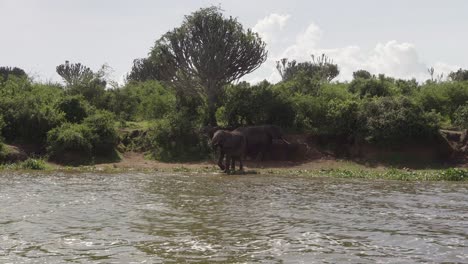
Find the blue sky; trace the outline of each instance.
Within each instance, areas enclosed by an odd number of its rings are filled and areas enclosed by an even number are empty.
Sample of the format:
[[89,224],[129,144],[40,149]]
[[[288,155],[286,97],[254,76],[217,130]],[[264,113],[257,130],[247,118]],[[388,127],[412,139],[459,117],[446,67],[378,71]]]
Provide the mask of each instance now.
[[227,15],[235,16],[247,28],[254,28],[268,43],[269,59],[260,69],[244,78],[254,82],[266,79],[274,82],[280,79],[274,67],[276,59],[284,57],[300,60],[309,60],[311,54],[325,53],[339,65],[341,72],[338,80],[349,80],[353,71],[365,69],[373,73],[385,73],[394,77],[428,79],[427,68],[433,66],[437,73],[446,73],[459,67],[468,68],[468,15],[468,1],[458,0],[436,1],[402,1],[398,0],[388,1],[357,0],[353,1],[265,1],[211,1],[197,0],[193,1],[107,0],[0,0],[0,22],[2,26],[0,45],[0,66],[19,66],[40,80],[60,80],[54,68],[65,61],[80,62],[96,70],[105,63],[114,69],[112,78],[119,81],[131,68],[133,59],[146,56],[154,42],[165,32],[180,25],[184,16],[202,7],[221,5]]

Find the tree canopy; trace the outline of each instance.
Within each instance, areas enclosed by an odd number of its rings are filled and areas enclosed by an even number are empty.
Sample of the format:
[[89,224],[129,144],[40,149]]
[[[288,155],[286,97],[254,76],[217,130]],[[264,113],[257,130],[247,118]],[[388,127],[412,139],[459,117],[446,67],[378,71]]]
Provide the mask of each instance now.
[[210,125],[216,125],[215,112],[220,100],[223,86],[230,83],[255,70],[266,60],[267,54],[264,43],[256,33],[249,29],[245,31],[241,24],[233,17],[225,18],[218,7],[211,7],[198,10],[185,18],[181,26],[170,31],[157,41],[151,52],[150,58],[155,65],[161,65],[160,69],[161,79],[169,82],[175,87],[179,95],[184,96],[196,94],[206,98],[208,104],[209,120]]
[[277,66],[276,67],[284,82],[285,81],[290,80],[298,74],[301,73],[305,74],[314,78],[321,82],[329,82],[335,78],[339,74],[339,70],[337,64],[334,64],[332,60],[324,54],[320,56],[311,55],[312,60],[309,62],[301,62],[299,63],[295,60],[289,61],[286,57],[277,62]]

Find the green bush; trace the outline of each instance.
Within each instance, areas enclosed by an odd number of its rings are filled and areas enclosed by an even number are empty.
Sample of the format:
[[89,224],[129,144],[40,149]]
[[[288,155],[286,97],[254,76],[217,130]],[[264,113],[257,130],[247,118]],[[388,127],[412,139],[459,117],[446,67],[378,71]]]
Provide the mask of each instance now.
[[107,111],[99,110],[95,114],[91,115],[84,119],[83,123],[86,127],[90,129],[90,141],[92,144],[93,150],[95,154],[106,154],[110,153],[114,150],[118,140],[117,132],[115,126],[115,118],[113,114]]
[[66,121],[72,123],[80,123],[83,119],[87,117],[90,111],[90,107],[89,103],[85,100],[83,96],[66,96],[60,99],[57,103],[56,108],[64,113]]
[[20,168],[30,170],[42,170],[46,169],[46,163],[43,161],[45,160],[29,158],[28,159],[20,163]]
[[351,135],[355,133],[358,126],[358,121],[359,105],[358,101],[347,100],[343,101],[339,100],[332,100],[328,102],[326,116],[323,130],[330,134],[341,135]]
[[466,104],[461,106],[455,111],[454,116],[454,125],[461,129],[468,129],[468,104]]
[[440,179],[450,181],[460,181],[468,179],[468,170],[464,169],[454,168],[450,168],[445,170],[440,173]]
[[369,79],[358,78],[353,80],[349,85],[348,89],[351,92],[358,95],[362,98],[367,97],[375,97],[388,96],[394,93],[393,87],[393,83],[389,80],[382,76],[378,79],[374,77]]
[[203,159],[207,158],[210,152],[206,139],[198,132],[199,128],[196,121],[192,120],[185,115],[183,110],[179,113],[175,113],[163,119],[158,120],[148,132],[148,137],[152,150],[151,154],[153,158],[163,161],[173,162],[174,161],[190,161]]
[[268,82],[265,81],[257,85],[251,86],[246,82],[235,85],[228,86],[226,90],[226,98],[224,106],[222,121],[225,120],[229,126],[249,125],[274,124],[283,127],[290,127],[293,125],[295,113],[292,103],[287,96],[275,90]]
[[0,142],[4,141],[3,140],[3,136],[1,135],[3,135],[2,131],[3,129],[6,125],[2,115],[0,113]]
[[85,125],[79,124],[65,123],[59,127],[52,129],[48,134],[47,145],[47,151],[51,158],[56,160],[63,161],[68,161],[65,155],[72,153],[72,154],[81,155],[86,159],[91,157],[93,148],[91,141],[93,137],[91,129]]
[[58,87],[50,85],[40,84],[32,84],[28,81],[24,79],[14,78],[9,78],[7,82],[0,86],[0,112],[3,116],[5,124],[3,131],[3,135],[7,140],[29,142],[39,144],[43,144],[46,140],[47,132],[53,128],[60,125],[64,120],[64,114],[54,107],[55,102],[62,96],[62,90]]
[[319,132],[323,123],[325,122],[326,110],[326,102],[320,98],[315,96],[309,95],[302,95],[298,94],[292,98],[295,114],[294,126],[298,130],[302,131]]
[[359,114],[360,124],[360,135],[370,142],[381,144],[401,144],[431,138],[438,131],[438,116],[433,113],[426,113],[417,105],[407,98],[403,97],[382,97],[365,100]]
[[416,96],[418,101],[421,105],[425,111],[429,112],[433,110],[453,120],[455,112],[459,107],[464,105],[468,100],[468,82],[450,82],[436,83],[430,82],[421,87],[421,91]]
[[108,92],[108,109],[124,120],[139,120],[158,119],[164,117],[164,115],[171,111],[175,104],[175,97],[172,91],[166,88],[156,81],[146,81],[144,82],[132,82],[121,88],[112,90]]

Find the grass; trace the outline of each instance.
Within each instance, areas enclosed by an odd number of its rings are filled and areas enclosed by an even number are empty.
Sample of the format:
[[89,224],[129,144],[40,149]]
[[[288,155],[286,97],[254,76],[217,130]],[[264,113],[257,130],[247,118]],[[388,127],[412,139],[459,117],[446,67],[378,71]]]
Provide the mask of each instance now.
[[[388,180],[411,181],[468,181],[468,169],[460,168],[432,169],[417,170],[390,168],[371,168],[346,162],[333,167],[325,168],[303,169],[281,168],[259,168],[251,169],[242,172],[238,171],[230,172],[229,175],[251,175],[255,174],[266,175],[298,176],[311,177],[329,177],[347,179],[378,180],[381,179]],[[0,170],[13,170],[17,171],[26,170],[38,170],[54,172],[97,173],[114,173],[137,172],[147,173],[160,172],[173,173],[196,174],[210,174],[217,173],[224,174],[215,166],[206,166],[194,167],[180,166],[165,168],[122,168],[115,165],[101,166],[90,165],[73,167],[71,166],[60,166],[48,163],[41,159],[33,159],[29,159],[19,163],[0,165]]]
[[43,170],[50,169],[50,168],[46,162],[42,159],[29,158],[26,160],[21,162],[4,164],[0,164],[0,170]]
[[268,169],[267,174],[275,174],[298,175],[316,177],[329,177],[349,179],[356,179],[375,180],[379,179],[407,181],[464,181],[468,180],[468,169],[453,168],[432,170],[413,170],[403,169],[387,168],[385,169],[360,169],[356,170],[350,169],[331,169],[309,170]]

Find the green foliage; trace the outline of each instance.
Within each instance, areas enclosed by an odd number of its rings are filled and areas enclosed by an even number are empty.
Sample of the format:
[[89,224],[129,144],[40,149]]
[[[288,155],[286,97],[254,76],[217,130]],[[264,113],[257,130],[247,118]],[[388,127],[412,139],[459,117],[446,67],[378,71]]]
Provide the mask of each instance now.
[[442,180],[451,181],[460,181],[468,179],[468,170],[464,169],[456,168],[450,168],[445,170],[440,173],[440,177]]
[[0,111],[6,124],[3,130],[3,135],[7,140],[28,142],[41,144],[45,142],[47,132],[51,129],[61,124],[64,120],[64,114],[53,106],[63,93],[58,87],[41,84],[31,84],[28,80],[20,78],[10,78],[2,85],[0,85]]
[[451,72],[448,76],[452,81],[468,81],[468,70],[465,70],[460,68],[460,69],[455,72]]
[[28,159],[20,163],[19,165],[21,169],[32,170],[45,170],[47,166],[44,160],[40,159],[28,158]]
[[359,79],[357,78],[366,79],[371,79],[372,77],[371,73],[365,70],[359,70],[355,72],[353,72],[353,79]]
[[112,90],[108,92],[109,96],[108,106],[107,108],[123,120],[149,120],[162,118],[174,108],[176,101],[174,93],[159,83],[160,82],[149,80],[151,81],[139,82],[132,82],[121,88]]
[[47,142],[47,151],[52,159],[62,162],[67,162],[77,163],[90,161],[95,155],[112,154],[117,143],[117,133],[114,126],[115,120],[111,113],[104,111],[97,111],[96,113],[85,118],[81,124],[65,123],[59,127],[53,129],[48,133]]
[[314,96],[308,95],[297,95],[292,98],[293,105],[296,113],[295,118],[294,124],[296,128],[300,131],[304,131],[319,132],[323,123],[325,122],[326,110],[326,102],[320,98]]
[[313,61],[307,62],[302,62],[298,63],[294,60],[289,62],[287,58],[277,61],[276,67],[284,82],[292,79],[298,75],[298,74],[302,74],[320,83],[325,82],[329,82],[335,78],[339,74],[339,70],[337,65],[330,59],[324,54],[320,56],[311,55]]
[[216,125],[215,112],[220,103],[223,87],[258,68],[266,60],[267,54],[265,48],[266,44],[261,40],[258,34],[249,29],[245,30],[235,17],[224,18],[220,8],[214,6],[201,9],[186,17],[180,27],[168,32],[157,41],[151,52],[151,61],[156,62],[164,62],[160,72],[163,80],[170,80],[172,85],[178,90],[176,94],[180,97],[199,95],[206,100],[208,108],[208,122],[212,125]]
[[362,98],[366,97],[385,96],[389,96],[393,94],[393,83],[385,78],[380,78],[378,79],[374,77],[369,79],[359,78],[353,80],[349,85],[349,91],[357,95]]
[[89,103],[85,100],[83,96],[65,96],[58,101],[56,107],[60,111],[61,111],[65,114],[65,118],[67,122],[74,123],[80,123],[83,119],[87,117],[91,109]]
[[23,69],[15,67],[0,67],[0,82],[6,81],[9,77],[10,76],[23,77],[27,77],[27,75]]
[[65,123],[59,127],[53,129],[48,133],[47,142],[47,151],[51,158],[60,161],[64,161],[69,162],[68,158],[65,155],[71,153],[83,156],[90,159],[92,153],[93,147],[91,141],[93,137],[91,129],[85,125],[78,124]]
[[332,100],[328,102],[327,107],[326,118],[323,131],[329,134],[340,135],[353,135],[358,127],[358,115],[360,107],[359,103],[357,101],[347,100],[343,101],[339,100]]
[[461,129],[468,129],[468,103],[464,103],[466,104],[461,106],[455,111],[454,118],[454,125]]
[[158,120],[148,132],[148,138],[152,149],[151,156],[156,159],[169,162],[180,161],[192,161],[206,158],[210,152],[206,139],[199,132],[199,126],[195,120],[192,120],[184,113],[185,111],[174,113],[166,118]]
[[7,125],[6,124],[4,120],[2,115],[0,113],[0,142],[4,141],[3,140],[2,132],[3,128]]
[[237,85],[228,86],[226,90],[226,99],[223,111],[223,118],[229,126],[271,124],[278,125],[284,127],[291,127],[293,123],[295,114],[292,103],[287,96],[273,89],[272,85],[265,81],[257,85],[252,86],[244,82]]
[[95,154],[108,154],[115,150],[114,149],[117,143],[118,137],[117,132],[115,126],[115,118],[113,114],[107,111],[100,110],[84,119],[83,123],[86,127],[90,129],[90,140]]
[[65,61],[65,64],[58,65],[56,68],[56,72],[61,76],[66,83],[69,87],[76,86],[85,85],[91,82],[94,77],[94,74],[90,68],[79,63],[70,63],[69,61]]
[[365,100],[359,114],[360,116],[361,135],[369,142],[380,144],[401,144],[419,140],[430,139],[437,132],[439,119],[437,115],[433,113],[426,113],[417,105],[407,98],[403,97],[379,97]]
[[421,87],[420,92],[416,96],[419,103],[420,103],[424,110],[428,112],[433,110],[453,120],[455,112],[460,106],[464,105],[468,100],[468,82],[448,82],[438,83],[430,82]]
[[141,59],[136,59],[133,61],[133,65],[130,73],[127,77],[127,80],[137,82],[142,82],[150,80],[161,80],[160,72],[161,70],[157,67],[161,67],[161,65],[152,61],[150,58],[143,58]]

